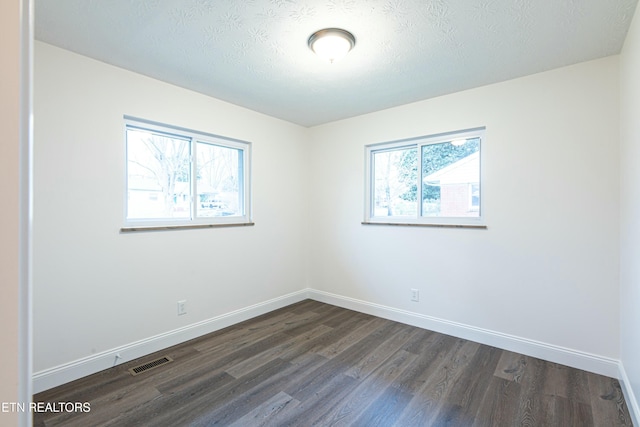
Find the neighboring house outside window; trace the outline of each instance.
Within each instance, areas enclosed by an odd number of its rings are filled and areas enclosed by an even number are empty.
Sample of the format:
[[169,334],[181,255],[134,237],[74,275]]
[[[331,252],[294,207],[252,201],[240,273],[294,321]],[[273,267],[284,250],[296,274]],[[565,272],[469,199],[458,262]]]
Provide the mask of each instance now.
[[[477,217],[479,214],[479,185],[480,173],[479,150],[458,161],[423,178],[424,185],[436,185],[440,187],[440,205],[439,216],[446,217]],[[476,193],[475,200],[475,209],[474,209],[472,200],[474,188]]]

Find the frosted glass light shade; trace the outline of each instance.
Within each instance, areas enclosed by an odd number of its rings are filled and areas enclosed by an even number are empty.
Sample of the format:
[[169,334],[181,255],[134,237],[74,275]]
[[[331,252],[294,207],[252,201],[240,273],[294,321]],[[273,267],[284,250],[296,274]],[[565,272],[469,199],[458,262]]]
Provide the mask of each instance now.
[[311,35],[308,41],[309,48],[321,58],[327,60],[332,63],[341,59],[355,46],[355,37],[349,32],[345,30],[334,28],[330,28],[317,31]]

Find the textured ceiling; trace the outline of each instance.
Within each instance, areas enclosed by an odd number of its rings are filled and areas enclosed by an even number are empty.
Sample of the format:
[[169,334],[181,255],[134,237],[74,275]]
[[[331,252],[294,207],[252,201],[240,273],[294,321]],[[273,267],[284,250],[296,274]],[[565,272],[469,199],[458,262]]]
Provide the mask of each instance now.
[[[619,53],[638,0],[200,0],[35,0],[35,33],[37,39],[127,69],[305,126],[311,126],[580,62]],[[324,63],[307,48],[307,39],[314,31],[327,27],[340,27],[352,32],[357,40],[354,50],[343,60],[335,64]]]

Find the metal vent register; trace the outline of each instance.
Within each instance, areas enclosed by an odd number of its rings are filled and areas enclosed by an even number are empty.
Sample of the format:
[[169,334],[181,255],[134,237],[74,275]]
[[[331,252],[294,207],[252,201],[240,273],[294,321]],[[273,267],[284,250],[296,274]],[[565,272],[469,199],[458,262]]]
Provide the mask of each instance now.
[[173,359],[167,356],[162,357],[141,365],[128,369],[129,372],[134,376],[158,367],[173,361]]

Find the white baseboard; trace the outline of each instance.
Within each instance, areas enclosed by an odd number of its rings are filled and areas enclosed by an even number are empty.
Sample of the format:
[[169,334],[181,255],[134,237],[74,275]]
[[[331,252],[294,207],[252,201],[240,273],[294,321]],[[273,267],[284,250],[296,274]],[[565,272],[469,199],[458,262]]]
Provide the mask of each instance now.
[[632,419],[633,425],[640,426],[640,407],[637,399],[631,386],[630,380],[627,375],[622,362],[619,362],[619,371],[618,378]]
[[[322,302],[388,319],[492,346],[607,376],[621,379],[624,372],[620,363],[616,360],[579,351],[442,319],[339,295],[311,289],[299,291],[215,317],[177,329],[35,373],[33,377],[33,392],[37,393],[172,346],[309,298]],[[638,410],[637,401],[633,400],[632,392],[627,381],[623,381],[625,396],[637,418]]]
[[316,290],[308,289],[309,298],[319,301],[364,313],[438,332],[538,358],[614,378],[618,378],[619,372],[619,361],[617,360],[515,336],[412,312]]
[[308,290],[305,289],[231,312],[148,338],[80,359],[52,368],[37,372],[33,376],[33,392],[37,393],[66,383],[117,365],[201,336],[286,306],[308,298]]

